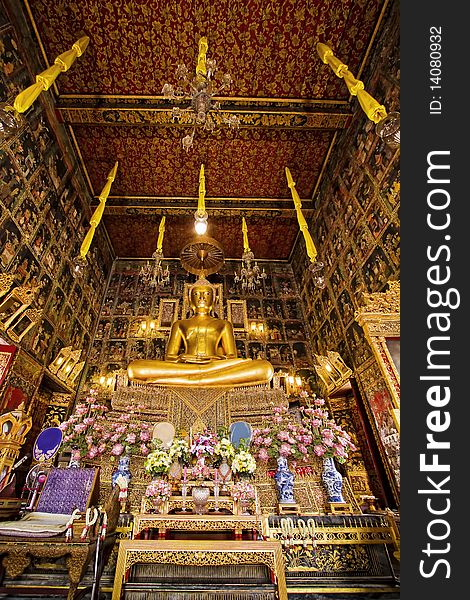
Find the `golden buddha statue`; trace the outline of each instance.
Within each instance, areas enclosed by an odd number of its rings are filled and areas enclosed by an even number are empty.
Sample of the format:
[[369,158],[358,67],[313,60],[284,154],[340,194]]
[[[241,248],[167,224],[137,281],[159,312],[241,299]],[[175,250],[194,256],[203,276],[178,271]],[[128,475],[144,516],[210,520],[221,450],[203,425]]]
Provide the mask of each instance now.
[[[194,315],[188,319],[174,321],[170,334],[165,360],[135,360],[128,365],[128,376],[130,380],[167,386],[231,387],[268,383],[273,375],[273,367],[267,360],[238,359],[232,323],[214,317],[210,314],[214,305],[214,289],[207,280],[201,279],[193,285],[190,292],[190,306]],[[185,349],[180,353],[182,345]]]

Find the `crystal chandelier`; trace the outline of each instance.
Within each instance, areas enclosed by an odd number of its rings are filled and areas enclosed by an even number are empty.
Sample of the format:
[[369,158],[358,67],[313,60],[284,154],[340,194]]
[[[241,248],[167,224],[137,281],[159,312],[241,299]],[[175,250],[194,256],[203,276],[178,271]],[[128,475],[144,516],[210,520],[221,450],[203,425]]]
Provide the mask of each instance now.
[[139,274],[145,284],[157,289],[170,283],[170,272],[168,266],[163,265],[163,260],[164,258],[162,249],[163,239],[165,228],[165,221],[166,217],[162,217],[159,228],[159,233],[156,250],[152,255],[152,262],[148,261],[146,265],[141,267]]
[[242,219],[242,228],[244,244],[244,251],[242,255],[242,261],[240,271],[235,273],[234,282],[241,287],[242,293],[254,293],[257,291],[262,289],[262,281],[268,277],[263,267],[262,272],[256,261],[253,265],[254,255],[249,246],[248,239],[248,231],[244,216]]
[[220,103],[213,101],[214,96],[218,96],[222,90],[230,86],[232,79],[231,74],[225,73],[219,85],[215,85],[213,78],[217,69],[215,59],[205,59],[208,47],[207,37],[202,37],[199,42],[199,50],[195,77],[190,80],[188,68],[183,64],[178,66],[176,73],[178,81],[176,87],[168,83],[163,86],[162,93],[165,99],[180,101],[190,101],[190,105],[183,109],[175,106],[172,110],[172,121],[192,125],[192,131],[182,139],[183,148],[187,151],[192,147],[197,126],[202,126],[205,131],[211,133],[222,124],[226,125],[231,129],[238,129],[240,122],[236,115],[226,115],[220,112]]

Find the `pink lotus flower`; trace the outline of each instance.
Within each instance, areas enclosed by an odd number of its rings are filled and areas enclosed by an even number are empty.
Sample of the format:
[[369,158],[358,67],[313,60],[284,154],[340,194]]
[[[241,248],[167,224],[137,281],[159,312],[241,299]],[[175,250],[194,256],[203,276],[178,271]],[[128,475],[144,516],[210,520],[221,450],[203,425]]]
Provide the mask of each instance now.
[[111,454],[115,456],[120,456],[124,451],[124,447],[122,444],[118,443],[116,444],[115,444],[111,450]]
[[282,456],[288,457],[291,453],[291,446],[288,444],[284,443],[280,446],[279,453]]
[[259,452],[258,453],[258,458],[263,461],[265,461],[269,460],[269,456],[265,448],[260,448]]
[[147,456],[148,455],[150,451],[148,447],[144,444],[141,444],[140,446],[142,455],[145,456]]
[[141,431],[139,436],[141,441],[144,442],[149,441],[151,438],[150,433],[147,431]]
[[69,423],[68,421],[64,421],[59,425],[59,429],[63,432],[66,431],[69,425]]
[[315,454],[320,457],[324,455],[326,451],[326,450],[323,446],[319,445],[315,445],[313,449]]
[[136,434],[132,433],[131,433],[126,436],[125,441],[131,444],[134,444],[136,441]]
[[80,423],[74,426],[74,431],[78,433],[82,433],[86,430],[86,426],[84,423]]
[[98,448],[94,445],[88,450],[87,457],[91,459],[95,458],[98,454]]

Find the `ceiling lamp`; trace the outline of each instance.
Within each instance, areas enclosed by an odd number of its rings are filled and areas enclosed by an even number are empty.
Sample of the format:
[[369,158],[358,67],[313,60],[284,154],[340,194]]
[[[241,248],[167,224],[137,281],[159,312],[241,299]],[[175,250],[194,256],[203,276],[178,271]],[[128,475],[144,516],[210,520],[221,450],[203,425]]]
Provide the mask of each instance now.
[[262,281],[268,277],[264,269],[261,271],[257,263],[252,264],[254,260],[254,255],[249,246],[248,237],[248,230],[244,216],[242,219],[242,226],[244,249],[240,271],[239,273],[235,272],[234,281],[237,285],[240,285],[243,293],[254,293],[257,291],[262,289]]
[[[148,260],[146,265],[142,267],[139,273],[144,283],[156,289],[162,286],[168,285],[170,281],[170,274],[168,266],[165,267],[162,262],[164,258],[162,248],[165,229],[165,223],[166,217],[163,215],[159,227],[159,233],[157,243],[157,247],[155,251],[152,255],[152,264]],[[152,329],[152,325],[150,323],[150,329]]]
[[360,105],[368,118],[376,124],[376,132],[386,144],[392,148],[398,148],[400,144],[400,114],[396,112],[387,113],[385,107],[379,104],[369,93],[364,90],[364,85],[362,81],[358,80],[349,72],[348,67],[333,55],[333,51],[325,44],[321,43],[317,43],[317,51],[322,61],[330,66],[333,71],[338,77],[343,78],[351,95],[357,96]]
[[107,199],[111,189],[111,186],[116,176],[118,166],[118,162],[116,162],[113,168],[109,173],[107,177],[107,181],[100,194],[99,199],[99,203],[90,220],[90,228],[83,241],[81,246],[79,255],[72,260],[72,272],[73,276],[78,278],[82,276],[87,265],[87,259],[86,257],[92,242],[96,228],[98,227],[103,215]]
[[207,227],[208,215],[205,209],[205,194],[206,192],[205,185],[204,164],[201,164],[199,180],[199,188],[198,203],[198,207],[194,215],[195,221],[195,230],[198,235],[204,235],[207,231]]
[[85,52],[89,42],[89,36],[84,36],[73,44],[72,48],[58,56],[55,60],[53,65],[36,76],[36,82],[17,95],[12,106],[5,104],[0,104],[0,139],[4,139],[15,134],[22,124],[21,114],[27,111],[42,92],[48,90],[60,73],[66,71],[71,67],[75,60]]
[[172,121],[184,124],[192,125],[192,132],[182,139],[183,148],[187,151],[192,147],[197,125],[202,126],[204,130],[211,133],[223,124],[231,128],[239,128],[239,118],[232,114],[228,115],[220,112],[220,104],[212,99],[232,83],[232,76],[227,73],[223,75],[221,83],[216,87],[212,78],[215,74],[217,68],[215,59],[205,59],[208,47],[207,37],[202,37],[199,42],[199,50],[195,77],[190,81],[188,77],[189,73],[187,67],[183,64],[178,66],[176,73],[178,83],[176,87],[168,83],[163,86],[162,93],[165,99],[180,101],[190,101],[190,105],[183,109],[175,106],[172,110]]
[[292,196],[296,210],[298,222],[306,244],[307,253],[309,257],[310,261],[309,269],[312,273],[312,280],[314,285],[323,290],[326,286],[326,282],[324,272],[324,262],[317,260],[317,251],[308,229],[308,226],[301,210],[301,201],[296,189],[290,171],[287,166],[285,169],[287,178],[288,185],[291,190]]

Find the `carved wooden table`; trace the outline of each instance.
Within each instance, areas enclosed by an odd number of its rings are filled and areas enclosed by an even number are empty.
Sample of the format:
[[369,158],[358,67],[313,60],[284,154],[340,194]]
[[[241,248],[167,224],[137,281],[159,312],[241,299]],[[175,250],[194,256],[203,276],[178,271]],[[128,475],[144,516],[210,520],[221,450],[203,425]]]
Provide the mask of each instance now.
[[7,541],[3,538],[0,542],[0,556],[3,555],[2,563],[7,575],[12,578],[20,576],[31,563],[32,558],[55,558],[66,557],[66,564],[69,580],[69,591],[66,599],[72,600],[88,565],[94,553],[96,546],[96,542],[67,542],[63,540],[46,541],[25,539],[21,541]]
[[265,536],[267,530],[266,519],[260,515],[231,515],[221,514],[217,515],[211,514],[210,515],[152,514],[145,513],[135,515],[133,529],[133,537],[138,538],[143,531],[147,529],[158,529],[160,538],[164,538],[167,530],[178,530],[195,532],[210,531],[224,531],[229,530],[234,531],[236,538],[241,540],[242,530],[254,530]]
[[254,541],[229,541],[199,540],[195,541],[185,540],[178,541],[168,540],[121,540],[119,548],[113,589],[112,600],[120,600],[123,582],[127,579],[133,565],[140,564],[156,564],[163,563],[189,566],[262,564],[267,566],[273,574],[277,587],[279,600],[287,600],[287,596],[283,557],[280,542]]

